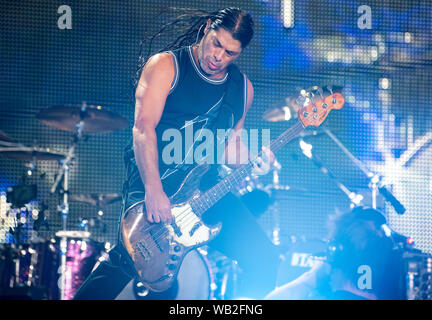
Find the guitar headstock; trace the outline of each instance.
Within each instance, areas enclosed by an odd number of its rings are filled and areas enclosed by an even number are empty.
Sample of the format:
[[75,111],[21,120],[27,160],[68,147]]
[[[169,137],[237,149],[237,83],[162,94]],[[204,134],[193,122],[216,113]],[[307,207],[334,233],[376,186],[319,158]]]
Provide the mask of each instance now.
[[322,88],[314,86],[314,87],[301,91],[301,95],[297,101],[301,100],[304,106],[298,110],[298,116],[304,127],[313,126],[317,127],[320,126],[332,109],[341,109],[345,102],[345,100],[342,94],[335,91],[332,87],[328,86],[326,88]]

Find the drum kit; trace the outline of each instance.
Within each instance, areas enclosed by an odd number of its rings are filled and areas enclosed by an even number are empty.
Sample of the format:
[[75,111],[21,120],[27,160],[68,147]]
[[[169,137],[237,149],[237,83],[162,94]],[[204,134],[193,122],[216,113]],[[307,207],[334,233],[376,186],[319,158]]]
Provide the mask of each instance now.
[[[50,191],[51,195],[59,194],[62,200],[58,209],[61,219],[61,228],[55,232],[55,237],[47,239],[37,239],[27,244],[21,236],[24,223],[20,222],[23,206],[28,213],[31,200],[35,199],[37,194],[36,185],[21,185],[8,188],[7,201],[11,206],[7,208],[7,215],[15,214],[16,228],[8,230],[12,235],[12,243],[4,243],[0,245],[0,295],[7,298],[19,294],[28,296],[30,291],[39,299],[68,300],[72,298],[99,259],[104,259],[107,254],[103,244],[91,239],[91,234],[87,230],[85,220],[80,230],[68,230],[69,204],[73,202],[87,203],[101,212],[102,208],[121,200],[121,196],[115,193],[109,194],[92,193],[88,194],[70,194],[69,189],[69,170],[75,156],[75,151],[84,134],[105,133],[121,130],[128,126],[128,120],[97,105],[88,105],[84,102],[76,105],[56,105],[40,110],[35,117],[43,124],[56,129],[73,133],[72,142],[66,153],[46,148],[25,146],[0,130],[0,155],[6,158],[26,162],[29,175],[36,170],[36,161],[52,161],[60,164]],[[224,299],[231,296],[235,286],[235,279],[238,272],[237,264],[219,253],[203,249],[191,251],[186,258],[179,274],[179,286],[176,299]],[[270,188],[261,185],[257,177],[248,177],[243,185],[239,186],[238,193],[248,204],[250,199],[261,199],[260,206],[252,205],[253,211],[257,218],[268,208]],[[32,227],[35,231],[45,222],[44,211],[36,209],[38,216]],[[273,174],[274,188],[284,188],[278,184],[278,174],[280,167],[276,160]]]
[[[50,194],[60,194],[61,204],[58,209],[61,219],[61,228],[55,232],[55,237],[37,238],[29,242],[23,235],[24,223],[20,223],[20,215],[24,216],[23,210],[38,213],[38,217],[31,227],[36,231],[45,218],[43,209],[31,207],[31,202],[37,195],[36,185],[21,185],[10,187],[7,193],[7,215],[15,216],[16,228],[8,230],[12,235],[12,243],[0,243],[0,298],[21,298],[60,300],[70,300],[98,262],[108,257],[105,245],[91,238],[91,233],[87,231],[86,220],[80,230],[67,230],[70,201],[89,204],[100,212],[105,207],[121,200],[121,195],[113,193],[70,194],[69,189],[69,169],[74,159],[76,149],[84,134],[103,133],[121,130],[128,126],[128,121],[122,117],[99,106],[88,105],[84,102],[80,105],[57,105],[42,110],[36,115],[37,119],[47,126],[74,134],[71,145],[66,153],[46,148],[25,146],[0,130],[0,155],[6,158],[26,162],[30,172],[36,171],[36,161],[52,161],[60,164],[53,184],[50,189]],[[178,287],[175,299],[225,299],[231,296],[235,286],[234,280],[238,271],[236,262],[231,260],[219,253],[207,248],[202,248],[192,251],[186,256],[178,277]],[[131,282],[117,299],[132,299],[139,296],[139,284]],[[238,188],[240,192],[247,197],[246,190],[258,190],[257,180],[253,178]]]
[[128,126],[128,120],[117,114],[95,105],[88,105],[84,102],[76,105],[56,105],[40,111],[35,117],[44,124],[63,131],[75,133],[67,153],[58,152],[49,148],[29,147],[19,143],[4,132],[0,130],[0,155],[6,158],[28,162],[28,176],[36,169],[36,161],[59,161],[59,167],[55,180],[51,188],[51,194],[60,194],[62,199],[59,211],[61,218],[61,229],[56,232],[54,237],[47,239],[38,238],[29,242],[22,238],[22,230],[25,224],[23,217],[36,214],[37,218],[32,226],[35,230],[44,218],[44,210],[31,209],[30,202],[37,197],[36,185],[19,185],[8,188],[7,196],[3,195],[2,203],[7,205],[6,209],[0,210],[2,215],[15,216],[15,228],[10,228],[8,232],[12,235],[12,243],[3,243],[0,247],[0,294],[2,298],[25,297],[37,299],[71,300],[98,260],[106,258],[105,245],[91,239],[91,234],[85,227],[80,230],[68,230],[69,203],[72,201],[90,204],[99,210],[122,199],[119,194],[69,194],[69,169],[74,159],[77,146],[84,134],[106,133],[124,129]]

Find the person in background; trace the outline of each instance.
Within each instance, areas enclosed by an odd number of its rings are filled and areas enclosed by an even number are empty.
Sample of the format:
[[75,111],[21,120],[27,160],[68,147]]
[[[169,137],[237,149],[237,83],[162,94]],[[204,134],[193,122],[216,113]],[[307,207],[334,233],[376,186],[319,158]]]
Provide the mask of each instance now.
[[340,215],[331,216],[329,220],[329,247],[326,259],[316,262],[311,269],[294,280],[270,292],[265,299],[273,300],[384,300],[400,298],[400,271],[401,264],[392,238],[386,231],[386,219],[380,212],[371,208],[357,207],[348,212]]

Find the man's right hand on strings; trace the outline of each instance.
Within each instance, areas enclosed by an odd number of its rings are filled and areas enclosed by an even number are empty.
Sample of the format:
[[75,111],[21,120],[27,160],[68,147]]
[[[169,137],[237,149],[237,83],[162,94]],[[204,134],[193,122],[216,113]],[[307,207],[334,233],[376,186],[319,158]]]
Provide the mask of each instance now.
[[163,190],[151,190],[146,190],[145,200],[147,219],[150,222],[156,222],[154,223],[165,222],[170,223],[172,218],[172,214],[170,205],[170,201],[169,199]]

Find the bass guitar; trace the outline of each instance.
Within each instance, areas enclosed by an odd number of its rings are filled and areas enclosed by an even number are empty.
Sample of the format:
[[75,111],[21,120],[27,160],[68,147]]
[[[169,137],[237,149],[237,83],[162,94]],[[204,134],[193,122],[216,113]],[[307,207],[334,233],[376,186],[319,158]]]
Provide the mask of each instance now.
[[[202,164],[194,166],[185,176],[174,193],[169,198],[171,203],[172,223],[149,223],[146,218],[146,208],[144,200],[135,204],[125,212],[121,222],[121,241],[132,261],[139,279],[147,289],[156,292],[161,292],[169,289],[175,280],[184,257],[189,251],[204,245],[215,237],[222,225],[208,226],[202,221],[201,216],[226,194],[232,190],[251,173],[254,166],[252,161],[240,166],[207,191],[203,192],[198,191],[200,179],[208,170],[210,165]],[[345,102],[344,97],[339,93],[332,93],[324,96],[321,89],[320,94],[312,95],[310,103],[298,110],[298,122],[285,131],[276,139],[271,142],[269,148],[275,153],[294,138],[298,136],[304,128],[311,126],[317,127],[321,125],[332,109],[341,109]]]

